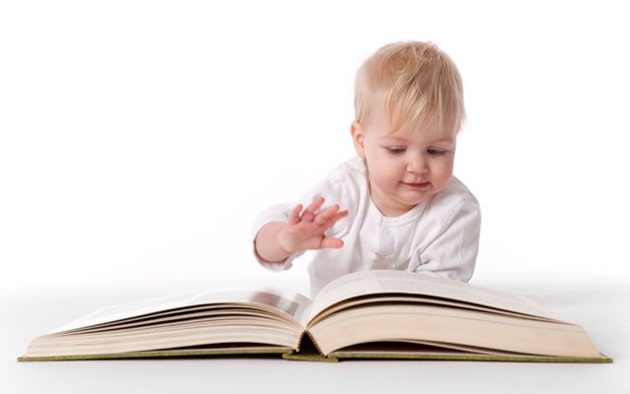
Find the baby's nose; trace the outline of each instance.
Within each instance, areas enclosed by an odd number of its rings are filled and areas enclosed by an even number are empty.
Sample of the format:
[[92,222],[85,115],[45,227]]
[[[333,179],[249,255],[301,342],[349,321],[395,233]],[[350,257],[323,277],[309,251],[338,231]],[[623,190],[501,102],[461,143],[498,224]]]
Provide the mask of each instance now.
[[425,159],[421,157],[414,157],[416,158],[411,158],[409,162],[407,167],[409,172],[417,173],[421,173],[426,172],[427,168],[427,164]]

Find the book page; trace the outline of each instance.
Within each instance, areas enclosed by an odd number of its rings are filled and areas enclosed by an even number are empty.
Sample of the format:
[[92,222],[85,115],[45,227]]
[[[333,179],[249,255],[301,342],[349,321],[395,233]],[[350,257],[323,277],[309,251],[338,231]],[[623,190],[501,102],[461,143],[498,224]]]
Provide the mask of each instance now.
[[[474,310],[491,313],[522,318],[522,314],[474,304],[441,298],[429,297],[418,295],[405,295],[388,293],[386,294],[375,294],[365,297],[357,297],[337,303],[327,308],[311,319],[308,323],[307,328],[326,318],[326,317],[339,311],[359,306],[380,305],[385,303],[390,304],[394,303],[401,304],[434,305],[452,307],[460,309]],[[550,319],[538,316],[534,316],[526,315],[529,320],[554,321],[558,319]]]
[[426,305],[371,305],[339,312],[308,328],[324,354],[355,344],[386,341],[411,340],[441,343],[498,350],[504,352],[510,352],[549,356],[584,357],[599,357],[599,352],[582,328],[578,326],[559,322],[532,320],[471,310],[465,310]]
[[243,303],[249,305],[262,305],[271,308],[279,313],[290,316],[294,320],[298,322],[305,321],[312,302],[306,297],[294,291],[269,288],[254,288],[250,287],[225,291],[210,290],[206,291],[196,291],[139,301],[110,306],[99,309],[84,317],[51,331],[49,334],[110,322],[167,310],[206,304],[233,303]]
[[482,305],[514,312],[543,317],[563,321],[536,301],[525,297],[500,292],[445,278],[433,273],[427,272],[413,273],[405,271],[387,270],[370,270],[348,274],[334,280],[325,286],[317,295],[313,303],[309,316],[309,320],[316,316],[331,305],[349,298],[371,294],[400,293],[439,297]]

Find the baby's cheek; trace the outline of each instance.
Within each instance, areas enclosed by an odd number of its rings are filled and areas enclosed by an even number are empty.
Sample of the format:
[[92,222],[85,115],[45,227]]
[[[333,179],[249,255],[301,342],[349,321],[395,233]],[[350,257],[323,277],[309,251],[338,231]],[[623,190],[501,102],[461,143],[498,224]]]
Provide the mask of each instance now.
[[441,174],[436,183],[436,188],[440,190],[441,190],[446,187],[452,176],[452,174],[450,173],[445,173]]
[[390,170],[387,174],[387,181],[391,186],[392,187],[399,187],[401,182],[402,182],[402,175],[396,171],[392,170]]
[[395,168],[391,165],[389,166],[383,166],[378,168],[374,173],[377,178],[381,184],[385,184],[394,185],[401,179]]

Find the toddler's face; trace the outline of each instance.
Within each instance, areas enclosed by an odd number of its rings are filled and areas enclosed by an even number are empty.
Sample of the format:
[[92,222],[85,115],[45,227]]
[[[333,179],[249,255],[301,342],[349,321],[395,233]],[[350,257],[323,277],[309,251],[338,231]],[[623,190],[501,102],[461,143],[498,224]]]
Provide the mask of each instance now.
[[358,155],[366,160],[372,200],[382,213],[387,216],[399,216],[410,210],[419,203],[441,191],[448,183],[452,176],[456,146],[455,134],[450,130],[428,127],[418,127],[414,130],[402,130],[388,137],[388,123],[384,114],[379,114],[368,128],[363,128],[356,120],[351,127],[351,132]]

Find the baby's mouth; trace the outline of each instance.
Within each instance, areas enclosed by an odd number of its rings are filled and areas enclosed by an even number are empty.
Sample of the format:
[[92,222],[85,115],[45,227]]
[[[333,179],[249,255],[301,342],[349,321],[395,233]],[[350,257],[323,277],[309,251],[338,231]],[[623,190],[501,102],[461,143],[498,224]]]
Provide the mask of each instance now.
[[410,183],[402,182],[406,185],[413,188],[424,188],[428,186],[430,182],[426,181],[428,182],[420,183]]

